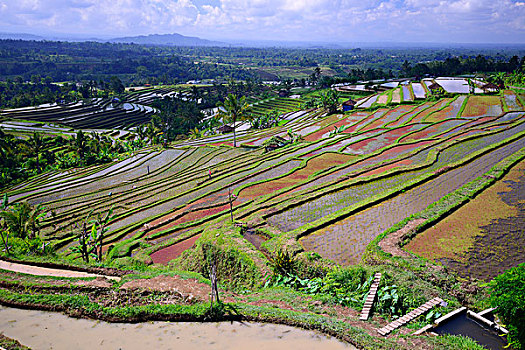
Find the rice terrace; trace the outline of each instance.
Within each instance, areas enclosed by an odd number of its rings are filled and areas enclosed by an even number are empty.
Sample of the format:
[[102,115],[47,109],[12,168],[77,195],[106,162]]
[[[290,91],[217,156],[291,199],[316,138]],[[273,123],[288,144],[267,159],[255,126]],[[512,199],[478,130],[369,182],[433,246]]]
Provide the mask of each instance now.
[[[125,75],[111,77],[110,82],[57,83],[36,79],[31,82],[5,82],[0,88],[8,96],[17,84],[38,92],[39,86],[54,98],[25,104],[16,92],[0,111],[2,175],[0,286],[0,314],[23,326],[30,316],[43,322],[68,322],[52,312],[110,322],[92,325],[70,324],[71,332],[89,333],[97,326],[101,333],[89,335],[97,339],[111,338],[111,347],[131,343],[112,338],[117,322],[158,321],[149,332],[161,332],[163,321],[180,322],[244,321],[254,329],[273,323],[320,331],[324,336],[272,325],[271,332],[307,340],[304,347],[388,349],[444,349],[523,348],[523,280],[525,264],[524,208],[525,154],[525,90],[522,59],[518,68],[506,73],[441,75],[400,72],[398,77],[357,79],[365,71],[354,70],[355,79],[338,79],[335,65],[310,70],[307,81],[299,76],[268,83],[257,78],[149,84],[138,74],[141,85]],[[33,348],[56,347],[1,320],[0,347],[26,349],[12,337]],[[469,334],[440,330],[442,326],[462,313],[482,324]],[[232,49],[230,74],[275,74],[276,67],[238,67],[243,49]],[[185,52],[205,62],[214,58],[216,47],[208,53]],[[243,323],[231,327],[221,323],[227,333],[243,333]],[[77,347],[76,339],[60,338],[63,346]],[[511,293],[522,303],[509,311]],[[203,327],[211,342],[220,336]],[[186,335],[203,324],[178,330]],[[299,74],[296,68],[287,67],[282,74]],[[201,63],[180,61],[189,68]],[[24,313],[17,308],[42,310]],[[132,44],[125,50],[143,50]],[[222,66],[207,63],[210,70]]]

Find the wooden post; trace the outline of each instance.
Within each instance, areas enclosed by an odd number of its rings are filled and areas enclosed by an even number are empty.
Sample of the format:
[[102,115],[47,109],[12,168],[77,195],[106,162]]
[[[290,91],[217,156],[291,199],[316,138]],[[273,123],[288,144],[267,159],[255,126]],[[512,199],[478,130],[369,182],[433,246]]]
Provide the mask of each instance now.
[[234,221],[233,214],[233,206],[232,201],[233,203],[232,199],[231,190],[229,187],[229,196],[230,212],[231,219],[232,223]]
[[217,286],[216,265],[216,257],[214,253],[213,254],[212,258],[211,256],[210,277],[211,290],[210,303],[210,311],[214,310],[213,309],[213,305],[214,299],[218,304],[219,302],[219,295]]

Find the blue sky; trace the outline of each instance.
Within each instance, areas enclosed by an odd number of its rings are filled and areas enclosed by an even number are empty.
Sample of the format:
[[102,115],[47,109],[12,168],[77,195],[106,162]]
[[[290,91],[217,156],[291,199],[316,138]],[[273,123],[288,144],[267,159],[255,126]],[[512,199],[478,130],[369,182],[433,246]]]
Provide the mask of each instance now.
[[149,0],[0,0],[0,32],[12,32],[36,34],[67,34],[103,37],[103,38],[129,35],[177,33],[211,39],[315,41],[334,42],[382,42],[386,41],[405,42],[484,43],[525,43],[525,1],[505,0],[370,0]]

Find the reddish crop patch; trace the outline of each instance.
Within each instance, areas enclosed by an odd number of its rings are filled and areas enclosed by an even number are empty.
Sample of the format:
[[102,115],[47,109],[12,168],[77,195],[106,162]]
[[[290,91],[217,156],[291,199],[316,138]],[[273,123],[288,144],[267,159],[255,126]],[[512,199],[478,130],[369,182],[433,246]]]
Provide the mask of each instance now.
[[410,120],[413,116],[429,107],[429,103],[425,103],[425,104],[419,106],[414,109],[410,112],[407,113],[401,117],[399,119],[392,122],[387,125],[389,127],[397,127],[401,125]]
[[357,118],[346,118],[344,119],[339,121],[335,123],[325,127],[304,137],[305,141],[315,141],[322,138],[327,135],[336,128],[338,128],[344,125],[350,125],[360,120]]
[[239,193],[239,197],[248,198],[254,198],[259,196],[268,194],[293,185],[297,183],[305,180],[311,175],[318,171],[325,169],[332,166],[340,165],[355,159],[355,156],[335,153],[324,153],[317,157],[310,159],[307,163],[306,167],[297,170],[287,176],[266,182],[257,184],[253,186],[244,189]]
[[409,144],[404,144],[393,147],[383,152],[377,156],[369,159],[365,162],[369,162],[373,164],[385,160],[389,159],[393,159],[405,153],[415,150],[424,146],[428,144],[434,143],[434,141],[420,141],[420,142]]
[[454,123],[454,120],[444,120],[444,121],[432,125],[426,128],[411,134],[402,139],[403,142],[409,142],[427,138],[432,137],[436,135],[444,132],[452,128],[456,129],[460,126],[454,124],[460,124],[463,122],[455,119],[456,123]]
[[411,106],[400,106],[396,108],[389,111],[385,114],[379,118],[363,128],[362,131],[366,131],[371,130],[382,127],[391,122],[391,117],[393,114],[398,115],[405,113],[409,111],[414,107]]
[[223,141],[221,142],[213,143],[209,145],[205,144],[201,145],[204,147],[211,146],[217,146],[226,145],[234,147],[233,146],[233,142],[231,141]]
[[501,107],[501,102],[499,96],[470,96],[463,112],[460,116],[464,118],[482,117],[487,115],[492,107]]
[[374,137],[366,139],[350,145],[346,148],[345,148],[344,152],[360,154],[364,154],[372,152],[384,147],[388,146],[411,130],[415,126],[411,125],[408,125],[403,127],[388,131]]
[[204,218],[211,215],[219,213],[228,209],[230,204],[226,204],[221,206],[203,209],[189,212],[185,214],[181,217],[164,225],[160,222],[160,227],[155,228],[155,229],[148,232],[148,236],[152,235],[161,231],[184,223],[193,221]]
[[151,254],[151,257],[154,263],[165,264],[174,259],[178,257],[186,250],[191,248],[200,237],[200,234],[199,234],[185,240],[162,249]]
[[360,176],[364,177],[374,175],[380,174],[395,168],[410,165],[414,162],[410,159],[405,159],[394,163],[384,166],[378,168],[362,174]]
[[441,101],[435,105],[423,111],[412,119],[411,123],[418,123],[422,121],[426,118],[431,114],[435,112],[444,106],[452,100],[450,98],[446,98]]
[[374,129],[369,127],[371,123],[372,124],[376,124],[374,123],[378,120],[381,120],[384,115],[389,111],[389,109],[383,108],[376,110],[374,113],[370,114],[367,119],[362,121],[359,126],[360,131],[369,130]]

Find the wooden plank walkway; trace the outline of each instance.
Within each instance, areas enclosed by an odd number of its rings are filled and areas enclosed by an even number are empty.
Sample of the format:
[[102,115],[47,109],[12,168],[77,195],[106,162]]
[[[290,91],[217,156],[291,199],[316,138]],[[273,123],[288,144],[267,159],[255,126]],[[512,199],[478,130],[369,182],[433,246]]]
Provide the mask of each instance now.
[[441,298],[436,297],[421,306],[398,319],[392,322],[386,326],[378,330],[379,335],[385,336],[394,330],[402,326],[428,311],[443,301]]
[[370,290],[365,302],[360,316],[360,320],[364,320],[366,321],[369,317],[377,292],[381,277],[381,273],[375,273],[374,278],[370,288]]

